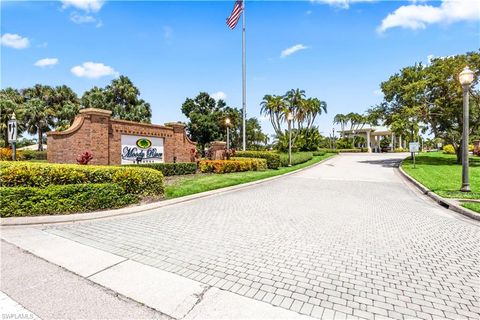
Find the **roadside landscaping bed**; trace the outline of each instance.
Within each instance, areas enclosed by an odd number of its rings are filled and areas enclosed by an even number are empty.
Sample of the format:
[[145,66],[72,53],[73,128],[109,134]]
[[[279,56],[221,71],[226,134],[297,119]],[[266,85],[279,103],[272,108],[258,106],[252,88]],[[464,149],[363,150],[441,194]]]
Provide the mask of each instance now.
[[145,197],[161,198],[164,189],[162,173],[153,169],[109,166],[92,166],[15,162],[0,162],[0,217],[47,215],[77,213],[105,209],[117,208],[138,202]]
[[219,174],[199,174],[182,177],[171,177],[166,181],[165,192],[165,198],[170,199],[180,197],[231,186],[255,181],[284,174],[296,170],[306,167],[319,162],[334,155],[331,153],[324,153],[323,155],[315,156],[312,155],[308,161],[289,167],[281,167],[278,169],[269,169],[261,171],[254,171]]
[[[402,162],[402,169],[416,180],[433,192],[444,198],[461,199],[480,199],[480,157],[470,157],[470,184],[472,192],[468,193],[460,192],[461,182],[462,166],[456,163],[456,155],[442,154],[442,152],[421,153],[416,158],[416,168],[413,168],[413,164],[411,158],[407,159]],[[480,213],[480,205],[475,203],[462,203],[462,206],[471,209]]]
[[329,153],[292,153],[292,167],[277,167],[281,164],[286,165],[287,155],[270,152],[248,152],[239,157],[234,157],[229,160],[201,160],[197,172],[195,163],[184,163],[146,164],[131,166],[103,166],[41,163],[22,161],[0,161],[0,218],[12,217],[79,213],[119,208],[131,205],[179,197],[254,181],[284,174],[316,163],[335,154]]

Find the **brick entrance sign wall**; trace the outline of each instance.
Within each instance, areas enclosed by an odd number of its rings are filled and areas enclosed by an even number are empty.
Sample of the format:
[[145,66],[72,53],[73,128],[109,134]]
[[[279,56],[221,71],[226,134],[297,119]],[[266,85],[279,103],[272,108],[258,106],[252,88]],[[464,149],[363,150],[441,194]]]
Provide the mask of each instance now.
[[81,110],[79,115],[75,119],[71,127],[64,131],[47,133],[47,156],[48,162],[57,163],[75,163],[78,156],[86,151],[92,152],[93,158],[90,164],[107,165],[121,165],[122,145],[122,136],[137,136],[141,137],[163,139],[163,162],[170,162],[184,162],[190,162],[195,143],[187,137],[184,125],[179,123],[168,123],[163,126],[113,119],[111,117],[111,111],[91,108]]

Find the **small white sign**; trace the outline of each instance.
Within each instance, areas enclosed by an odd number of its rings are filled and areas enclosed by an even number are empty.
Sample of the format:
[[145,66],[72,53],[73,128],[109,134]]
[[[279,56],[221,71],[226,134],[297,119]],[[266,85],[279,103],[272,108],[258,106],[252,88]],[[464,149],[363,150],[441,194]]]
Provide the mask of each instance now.
[[15,120],[9,120],[8,123],[8,142],[11,143],[16,142],[17,140],[17,121]]
[[164,138],[139,136],[125,135],[121,135],[121,164],[157,163],[164,163]]
[[409,145],[409,152],[413,153],[418,152],[419,152],[419,142],[410,142]]

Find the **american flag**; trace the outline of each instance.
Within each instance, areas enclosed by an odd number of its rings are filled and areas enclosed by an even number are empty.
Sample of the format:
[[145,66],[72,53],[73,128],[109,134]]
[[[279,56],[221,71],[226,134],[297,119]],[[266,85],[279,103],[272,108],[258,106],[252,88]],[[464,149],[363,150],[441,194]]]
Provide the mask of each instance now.
[[230,16],[227,20],[226,23],[230,29],[234,29],[236,26],[241,15],[243,11],[243,0],[236,0],[234,7]]

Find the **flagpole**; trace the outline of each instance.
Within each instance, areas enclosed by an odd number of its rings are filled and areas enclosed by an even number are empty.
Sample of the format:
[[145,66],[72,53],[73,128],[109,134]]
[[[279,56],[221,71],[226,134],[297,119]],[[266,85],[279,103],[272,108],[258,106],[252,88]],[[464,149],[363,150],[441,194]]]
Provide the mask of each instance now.
[[247,150],[246,149],[246,47],[245,24],[245,4],[246,0],[243,0],[242,5],[243,5],[242,22],[242,96],[243,130],[243,151]]

